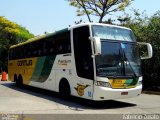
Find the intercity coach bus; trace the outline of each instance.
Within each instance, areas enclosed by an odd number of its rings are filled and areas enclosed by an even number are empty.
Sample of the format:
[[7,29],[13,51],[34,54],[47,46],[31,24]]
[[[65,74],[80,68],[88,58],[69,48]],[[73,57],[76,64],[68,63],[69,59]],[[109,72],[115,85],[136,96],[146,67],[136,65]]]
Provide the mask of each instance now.
[[[126,98],[133,97],[137,96],[141,94],[142,86],[141,59],[147,59],[152,57],[152,46],[148,43],[138,43],[131,29],[119,26],[96,23],[84,23],[82,24],[78,24],[70,27],[50,34],[37,37],[31,39],[27,41],[10,47],[9,52],[8,70],[9,80],[16,82],[16,84],[20,86],[24,84],[27,85],[58,92],[62,95],[66,96],[70,95],[92,100],[99,101],[113,99]],[[146,56],[141,57],[139,51],[139,44],[146,47]]]

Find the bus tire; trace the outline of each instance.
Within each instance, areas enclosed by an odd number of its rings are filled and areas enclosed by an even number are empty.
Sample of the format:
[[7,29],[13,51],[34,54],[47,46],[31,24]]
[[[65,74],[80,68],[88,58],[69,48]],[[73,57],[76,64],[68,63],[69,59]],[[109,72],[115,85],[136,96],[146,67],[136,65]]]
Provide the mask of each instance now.
[[65,98],[63,99],[68,99],[69,98],[71,93],[70,88],[70,86],[67,80],[66,79],[62,79],[60,82],[59,87],[59,91],[60,97]]
[[21,75],[19,75],[17,80],[16,81],[16,86],[21,87],[23,86],[23,79]]

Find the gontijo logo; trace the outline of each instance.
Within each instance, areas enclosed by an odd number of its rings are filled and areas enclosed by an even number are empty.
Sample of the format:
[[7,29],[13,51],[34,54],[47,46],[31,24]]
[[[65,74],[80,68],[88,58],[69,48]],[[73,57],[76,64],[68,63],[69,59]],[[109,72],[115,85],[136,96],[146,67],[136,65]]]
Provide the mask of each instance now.
[[19,60],[21,61],[17,61],[17,66],[32,66],[32,60]]

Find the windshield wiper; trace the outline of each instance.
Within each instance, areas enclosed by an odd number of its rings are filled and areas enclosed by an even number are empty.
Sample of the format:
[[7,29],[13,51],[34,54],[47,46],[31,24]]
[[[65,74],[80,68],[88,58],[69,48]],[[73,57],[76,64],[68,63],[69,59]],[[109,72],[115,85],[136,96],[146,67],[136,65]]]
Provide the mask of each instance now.
[[[123,64],[123,58],[121,54],[121,50],[119,48],[119,55],[120,59],[118,61],[118,65],[117,63],[116,70],[117,68],[115,75],[114,73],[113,77],[116,78],[118,77],[119,69],[122,75],[123,73],[124,75],[124,70],[122,66]],[[123,72],[122,73],[122,71],[123,71]]]
[[[124,60],[125,58],[124,63],[124,65],[125,63],[127,67],[127,63],[129,64],[129,68],[130,68],[133,74],[133,77],[137,77],[138,76],[135,72],[131,64],[130,63],[130,62],[126,56],[125,51],[123,49],[124,56]],[[126,60],[127,62],[125,62]]]

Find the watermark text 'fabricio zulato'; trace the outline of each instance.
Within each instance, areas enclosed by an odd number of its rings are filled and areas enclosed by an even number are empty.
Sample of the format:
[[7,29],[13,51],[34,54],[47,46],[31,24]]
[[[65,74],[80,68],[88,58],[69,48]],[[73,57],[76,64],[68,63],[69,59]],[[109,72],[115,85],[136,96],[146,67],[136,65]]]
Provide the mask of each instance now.
[[126,120],[159,120],[160,119],[160,115],[156,114],[123,114],[123,119]]

